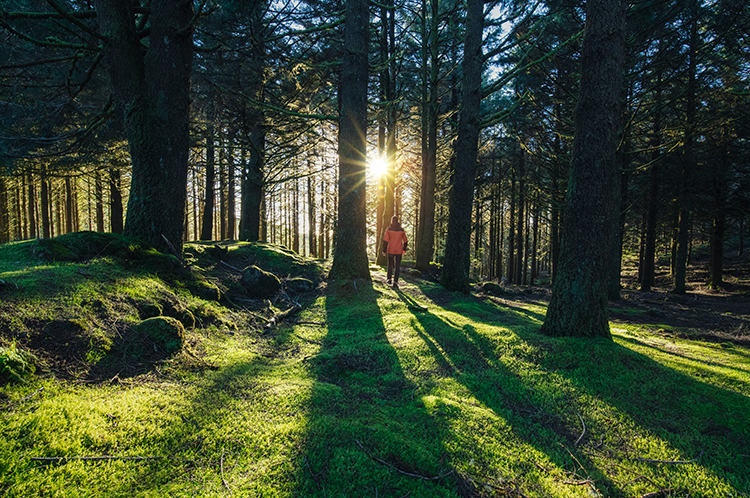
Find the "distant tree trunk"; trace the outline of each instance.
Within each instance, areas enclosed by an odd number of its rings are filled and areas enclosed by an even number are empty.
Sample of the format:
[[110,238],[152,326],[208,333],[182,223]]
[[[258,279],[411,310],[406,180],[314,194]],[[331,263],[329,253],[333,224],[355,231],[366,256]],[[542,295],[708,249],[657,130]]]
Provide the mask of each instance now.
[[691,196],[693,161],[693,139],[696,112],[695,91],[696,69],[696,54],[698,41],[697,26],[697,19],[693,19],[691,29],[689,43],[688,79],[686,93],[686,119],[682,166],[682,174],[680,178],[679,211],[679,219],[673,290],[674,294],[685,294],[689,247],[690,243],[691,212],[692,208]]
[[617,169],[616,153],[620,126],[622,75],[624,64],[625,30],[625,6],[623,0],[589,0],[586,5],[586,24],[582,48],[580,93],[575,116],[575,134],[560,258],[560,268],[555,280],[546,318],[542,326],[542,333],[555,336],[568,336],[572,335],[610,338],[607,291],[609,252],[611,248],[612,224],[616,222],[612,201]]
[[65,190],[65,233],[73,233],[73,223],[74,219],[73,212],[73,197],[71,181],[69,176],[66,176],[64,180]]
[[214,138],[215,128],[213,122],[214,119],[211,102],[209,101],[206,118],[207,120],[206,128],[205,165],[205,187],[203,211],[200,240],[213,240],[213,225],[215,202],[215,155]]
[[42,223],[42,238],[50,238],[51,234],[50,217],[50,205],[49,190],[46,166],[42,164],[41,169],[40,178],[41,182],[40,193],[40,207]]
[[0,243],[7,243],[10,239],[10,226],[6,180],[4,176],[0,175]]
[[[423,77],[423,96],[422,111],[423,115],[422,126],[426,128],[421,136],[426,145],[423,149],[421,195],[417,240],[417,247],[415,267],[423,273],[427,273],[433,260],[435,241],[435,198],[436,176],[437,146],[437,125],[439,82],[439,63],[438,40],[440,16],[438,0],[431,0],[430,31],[430,63],[429,80],[427,80],[427,55],[425,50],[422,61],[424,68]],[[423,0],[423,7],[424,14],[426,18],[426,0]],[[429,92],[429,101],[426,97]]]
[[235,185],[235,167],[233,150],[229,149],[227,153],[227,161],[228,183],[227,189],[228,193],[227,208],[227,238],[234,240],[236,237],[236,220]]
[[135,24],[132,0],[94,0],[101,32],[105,36],[104,52],[108,67],[116,106],[123,118],[124,128],[129,142],[132,171],[127,220],[124,233],[141,238],[163,252],[170,250],[162,237],[166,237],[180,252],[182,248],[184,217],[186,207],[189,136],[190,79],[193,51],[192,34],[193,2],[189,0],[152,0],[150,17],[151,27],[148,49],[144,48]]
[[96,228],[97,232],[105,232],[104,219],[104,201],[103,184],[101,176],[101,172],[98,169],[95,174],[95,194]]
[[[307,181],[308,205],[308,231],[309,255],[314,258],[318,258],[317,247],[316,230],[315,191],[311,176],[308,176]],[[309,164],[309,170],[312,170],[312,166]]]
[[710,238],[710,274],[708,285],[713,288],[720,288],[723,284],[723,263],[725,231],[726,227],[727,197],[727,180],[726,176],[729,168],[729,164],[728,151],[723,148],[719,157],[712,161],[714,165],[714,172],[712,181],[713,207],[712,224]]
[[484,2],[480,0],[467,0],[463,69],[462,95],[463,99],[459,117],[459,127],[455,150],[455,169],[450,199],[448,230],[446,242],[445,257],[441,282],[446,289],[454,291],[468,292],[470,288],[469,284],[471,219],[480,127],[480,110],[483,56],[482,51],[482,36],[484,21]]
[[366,149],[369,12],[368,2],[364,0],[346,0],[344,38],[344,51],[341,82],[339,90],[340,111],[338,141],[339,170],[338,191],[338,221],[336,227],[333,260],[329,277],[335,279],[364,278],[370,280],[369,265],[367,257],[366,204]]
[[510,174],[511,178],[510,185],[509,223],[508,226],[508,250],[507,277],[508,283],[516,283],[516,275],[515,271],[516,263],[515,256],[516,224],[516,171],[516,167],[511,167]]
[[524,250],[526,244],[525,229],[525,222],[524,209],[526,201],[525,190],[525,153],[523,148],[520,147],[518,164],[519,168],[518,173],[519,177],[518,200],[517,233],[517,244],[516,271],[514,281],[520,285],[524,284],[524,278],[526,271],[525,265]]
[[300,235],[299,216],[300,210],[299,199],[300,195],[299,188],[299,179],[295,178],[291,196],[292,194],[292,206],[291,213],[292,222],[291,226],[292,232],[292,250],[296,253],[300,254]]
[[649,178],[649,190],[647,208],[647,217],[643,263],[641,275],[641,291],[648,292],[655,284],[656,235],[658,216],[659,186],[659,169],[661,138],[661,108],[662,104],[661,73],[657,77],[656,92],[654,98],[654,110],[653,133],[651,140],[652,153],[650,158],[652,163]]
[[31,172],[29,170],[28,175],[28,213],[29,237],[32,239],[36,238],[38,233],[37,230],[36,203],[36,195],[34,185],[34,180]]
[[119,168],[110,168],[110,217],[111,233],[122,234],[124,227],[124,217],[121,188],[121,172]]
[[227,178],[228,180],[226,156],[223,148],[220,148],[219,163],[219,202],[220,206],[219,213],[219,239],[222,240],[226,239],[228,234],[227,225],[228,212],[227,201]]

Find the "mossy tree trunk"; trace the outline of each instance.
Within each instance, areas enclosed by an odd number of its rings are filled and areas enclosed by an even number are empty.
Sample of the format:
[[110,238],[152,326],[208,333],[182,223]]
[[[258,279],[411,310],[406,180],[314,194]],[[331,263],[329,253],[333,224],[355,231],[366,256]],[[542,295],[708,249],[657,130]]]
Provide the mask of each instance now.
[[335,279],[363,278],[370,279],[366,242],[366,155],[369,13],[367,0],[347,0],[346,7],[344,37],[344,50],[341,85],[339,91],[340,111],[338,141],[339,172],[338,191],[338,219],[336,224],[332,266],[329,276]]
[[141,34],[136,27],[132,1],[128,0],[94,0],[102,36],[105,36],[104,51],[116,106],[122,117],[129,144],[132,167],[132,178],[124,234],[142,239],[165,253],[169,249],[162,237],[166,237],[180,251],[182,246],[186,200],[189,137],[188,120],[190,98],[189,89],[193,49],[192,40],[192,0],[153,0],[151,4],[149,49],[145,50],[140,40]]
[[552,296],[542,332],[554,336],[572,336],[611,337],[608,320],[607,282],[611,248],[612,224],[616,222],[613,189],[618,188],[616,151],[621,124],[621,91],[625,37],[625,6],[623,0],[589,0],[586,9],[586,24],[582,51],[580,92],[575,119],[576,126],[558,273],[554,282]]
[[484,21],[484,3],[480,0],[467,0],[464,51],[462,95],[463,99],[460,109],[458,134],[456,143],[455,166],[452,189],[450,195],[450,205],[443,272],[441,278],[441,283],[446,289],[463,292],[469,292],[470,250],[472,219],[472,211],[480,126],[481,81],[483,60],[482,45],[482,37]]

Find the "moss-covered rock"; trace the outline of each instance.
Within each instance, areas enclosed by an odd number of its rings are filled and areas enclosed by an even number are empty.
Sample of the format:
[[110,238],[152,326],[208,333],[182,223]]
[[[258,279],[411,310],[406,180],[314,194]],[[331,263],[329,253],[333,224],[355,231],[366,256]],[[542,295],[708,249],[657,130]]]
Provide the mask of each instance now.
[[252,265],[243,270],[242,283],[247,291],[254,296],[261,298],[269,298],[275,296],[281,288],[281,282],[274,274],[267,272],[256,266]]
[[494,296],[498,296],[502,295],[506,293],[504,289],[498,284],[493,282],[486,282],[482,284],[481,289],[485,294],[489,294]]
[[162,349],[169,354],[177,353],[183,347],[185,340],[185,329],[182,324],[176,318],[161,316],[147,319],[141,322],[136,326],[136,331],[143,336],[148,338],[155,343],[157,347]]
[[316,287],[315,283],[311,280],[301,277],[294,277],[286,280],[285,284],[288,291],[296,294],[313,291]]

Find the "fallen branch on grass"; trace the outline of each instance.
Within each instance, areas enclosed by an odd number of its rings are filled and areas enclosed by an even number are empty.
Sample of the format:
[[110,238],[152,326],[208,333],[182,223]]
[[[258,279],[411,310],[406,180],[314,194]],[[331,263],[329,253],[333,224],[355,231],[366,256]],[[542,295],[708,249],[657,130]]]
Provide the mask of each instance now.
[[297,304],[282,312],[276,313],[269,321],[264,328],[268,329],[273,327],[283,320],[294,314],[303,308]]
[[145,461],[162,460],[164,459],[184,462],[188,462],[195,465],[194,461],[186,459],[180,459],[169,456],[155,456],[149,457],[137,456],[133,457],[115,456],[96,456],[92,457],[31,457],[30,461],[50,463],[57,463],[71,461],[110,461],[114,460],[125,461]]
[[631,458],[628,460],[650,463],[673,464],[690,464],[695,462],[702,456],[703,452],[701,452],[698,456],[690,460],[659,460],[640,458]]
[[244,272],[238,268],[231,265],[222,260],[220,260],[220,263],[232,270],[237,272],[241,274]]
[[227,482],[224,475],[224,449],[222,446],[222,450],[220,462],[220,471],[223,484],[229,492],[231,495],[232,491]]
[[454,473],[454,470],[450,470],[449,472],[436,476],[430,477],[424,476],[417,474],[412,473],[402,470],[395,466],[383,460],[373,456],[368,453],[360,442],[357,440],[356,442],[358,445],[367,456],[373,460],[386,466],[404,475],[424,480],[438,480],[448,476]]
[[583,431],[579,437],[574,444],[574,446],[577,446],[581,440],[582,440],[586,433],[586,428],[585,423],[583,419],[580,415],[581,414],[576,413],[583,427]]

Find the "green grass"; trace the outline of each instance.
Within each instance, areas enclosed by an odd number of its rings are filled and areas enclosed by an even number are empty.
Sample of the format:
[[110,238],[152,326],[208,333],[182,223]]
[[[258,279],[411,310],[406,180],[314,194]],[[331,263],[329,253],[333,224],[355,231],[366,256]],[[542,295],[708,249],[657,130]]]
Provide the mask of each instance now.
[[[220,323],[187,331],[193,352],[202,358],[198,364],[183,356],[167,359],[136,375],[91,383],[42,375],[25,384],[8,384],[0,389],[0,494],[7,496],[154,496],[403,497],[506,496],[547,497],[636,497],[664,489],[662,496],[726,497],[750,495],[750,352],[744,347],[653,335],[645,326],[613,325],[614,341],[549,338],[538,333],[546,309],[540,304],[492,300],[449,293],[433,283],[404,283],[398,292],[381,284],[385,273],[376,269],[374,283],[331,283],[325,293],[308,296],[304,310],[279,327],[264,330],[236,311],[236,328]],[[64,302],[85,315],[92,293],[98,293],[110,315],[133,321],[135,310],[122,303],[172,292],[184,306],[195,308],[202,302],[148,271],[135,272],[98,265],[109,275],[94,286],[86,279],[70,283],[58,297],[36,295],[38,305],[54,309]],[[313,270],[314,263],[296,258],[284,259],[284,249],[273,249],[270,260],[285,274]],[[63,271],[73,279],[79,267],[39,265],[36,272]],[[265,261],[257,247],[241,257],[249,264]],[[0,279],[24,282],[13,270],[1,266]],[[208,277],[216,266],[207,259],[199,260]],[[75,457],[127,457],[140,459],[80,460]],[[31,460],[40,457],[69,457],[53,463]],[[110,281],[127,299],[107,291]]]

